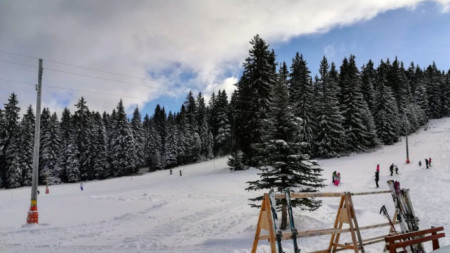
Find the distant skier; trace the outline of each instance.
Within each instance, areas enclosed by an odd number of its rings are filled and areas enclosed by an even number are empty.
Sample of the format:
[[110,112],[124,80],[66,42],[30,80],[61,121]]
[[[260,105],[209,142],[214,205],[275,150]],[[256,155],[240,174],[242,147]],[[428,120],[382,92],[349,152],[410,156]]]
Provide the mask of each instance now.
[[379,172],[380,168],[379,164],[377,164],[376,171]]
[[375,176],[376,188],[379,188],[378,181],[379,183],[379,171],[378,169],[375,173]]
[[420,168],[422,164],[420,160],[419,162],[419,166]]
[[182,175],[182,171],[180,169],[179,173],[181,177]]
[[83,183],[81,181],[80,186],[81,191],[83,191]]
[[430,157],[428,161],[430,168],[431,166],[431,161],[432,161]]
[[398,174],[398,167],[399,166],[395,165],[395,174],[399,175]]
[[429,160],[427,159],[425,159],[426,168],[428,169],[429,167]]
[[172,169],[170,169],[170,175],[172,175]]
[[390,176],[393,176],[394,168],[394,164],[392,163],[389,168],[390,170],[390,174],[391,172]]
[[335,170],[332,174],[332,184],[335,184],[336,177],[337,173]]

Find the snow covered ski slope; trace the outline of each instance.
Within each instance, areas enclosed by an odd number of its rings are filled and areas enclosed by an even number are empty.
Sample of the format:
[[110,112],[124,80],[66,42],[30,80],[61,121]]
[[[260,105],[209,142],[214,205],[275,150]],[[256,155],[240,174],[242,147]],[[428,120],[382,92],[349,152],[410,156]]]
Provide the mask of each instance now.
[[[256,169],[239,172],[230,172],[226,165],[227,157],[173,169],[173,175],[169,175],[169,171],[160,171],[139,176],[127,177],[85,183],[84,191],[80,191],[79,184],[67,184],[50,187],[50,194],[46,195],[42,186],[38,200],[40,226],[22,227],[25,222],[30,199],[30,187],[10,190],[0,189],[0,253],[18,252],[84,252],[202,252],[235,253],[250,252],[258,216],[259,209],[249,207],[247,199],[262,193],[245,191],[247,181],[257,179]],[[450,118],[430,121],[428,128],[410,136],[409,145],[411,164],[405,164],[405,141],[381,148],[371,153],[357,154],[337,159],[320,160],[327,186],[321,191],[345,191],[358,192],[375,190],[374,176],[376,165],[380,163],[380,190],[388,190],[386,181],[390,179],[401,181],[401,188],[409,188],[412,202],[421,228],[443,225],[448,236],[440,241],[442,245],[450,245],[450,133]],[[387,194],[352,198],[360,226],[387,222],[386,218],[378,212],[384,204],[392,216],[394,208],[391,196]],[[322,207],[313,213],[294,209],[295,226],[299,230],[332,228],[339,202],[337,198],[324,199]],[[301,238],[297,241],[302,252],[324,249],[329,242],[329,236]],[[386,234],[389,227],[363,232],[363,238],[375,237]],[[341,186],[331,185],[331,175],[335,170],[341,173]],[[382,253],[383,244],[366,246],[366,252]],[[399,175],[390,176],[389,166],[392,162],[399,166]],[[260,241],[257,252],[270,252],[266,241]],[[285,240],[282,248],[287,252],[293,252],[291,240]],[[427,170],[424,165],[424,158],[432,157],[432,167]],[[431,243],[425,243],[425,248],[430,251]],[[345,242],[350,240],[344,236],[341,241]],[[184,176],[179,176],[178,170],[182,170]],[[417,166],[422,159],[422,167]]]

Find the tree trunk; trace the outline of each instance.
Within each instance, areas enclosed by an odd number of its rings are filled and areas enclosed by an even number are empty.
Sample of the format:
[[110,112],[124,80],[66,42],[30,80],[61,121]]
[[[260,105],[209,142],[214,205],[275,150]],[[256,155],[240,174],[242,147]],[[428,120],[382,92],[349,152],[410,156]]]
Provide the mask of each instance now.
[[282,199],[282,213],[280,229],[282,230],[286,229],[287,225],[287,206],[286,199]]

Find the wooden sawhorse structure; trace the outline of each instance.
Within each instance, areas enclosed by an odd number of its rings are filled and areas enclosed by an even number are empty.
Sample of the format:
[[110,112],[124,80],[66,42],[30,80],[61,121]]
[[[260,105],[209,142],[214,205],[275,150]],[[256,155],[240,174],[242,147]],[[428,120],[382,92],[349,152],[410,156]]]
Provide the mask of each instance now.
[[[315,253],[329,253],[344,250],[351,250],[357,253],[361,252],[364,253],[364,245],[376,243],[385,241],[385,236],[381,236],[364,240],[361,237],[360,231],[379,227],[390,226],[392,227],[390,223],[385,223],[359,227],[355,213],[352,200],[352,196],[380,194],[390,193],[390,191],[379,191],[375,192],[352,193],[348,192],[333,192],[291,193],[291,198],[334,197],[341,197],[340,202],[333,228],[329,229],[302,231],[298,231],[297,238],[316,236],[331,234],[331,238],[327,249],[314,252]],[[259,216],[254,241],[251,253],[256,253],[259,240],[268,240],[271,247],[271,253],[277,253],[276,244],[276,232],[274,230],[271,207],[268,193],[264,194]],[[339,243],[340,234],[347,232],[351,233],[351,243]],[[292,232],[286,232],[282,234],[282,240],[288,240],[292,239]],[[275,194],[275,199],[280,199],[285,198],[285,194]],[[262,230],[268,231],[268,234],[261,235]],[[348,224],[349,228],[343,228],[344,224]],[[395,223],[395,217],[393,222]]]

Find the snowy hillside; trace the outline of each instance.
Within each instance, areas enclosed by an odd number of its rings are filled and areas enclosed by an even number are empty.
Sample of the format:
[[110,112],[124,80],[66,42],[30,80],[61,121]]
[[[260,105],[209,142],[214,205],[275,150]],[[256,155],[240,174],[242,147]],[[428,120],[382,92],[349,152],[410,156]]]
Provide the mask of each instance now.
[[[44,188],[40,187],[41,193],[38,199],[40,226],[24,227],[30,199],[30,187],[8,190],[0,189],[0,252],[188,252],[217,252],[222,253],[237,252],[250,252],[254,236],[259,210],[248,206],[248,198],[262,193],[245,192],[246,181],[257,179],[257,169],[231,173],[226,166],[227,157],[206,162],[173,169],[173,175],[169,175],[169,171],[160,171],[139,176],[117,178],[103,181],[87,182],[81,192],[78,184],[51,186],[49,195],[43,194]],[[430,121],[428,128],[410,136],[409,141],[411,164],[405,164],[405,140],[394,145],[385,147],[372,153],[359,154],[337,159],[320,160],[327,186],[321,191],[345,191],[358,192],[375,190],[374,175],[376,164],[380,163],[380,190],[388,189],[386,181],[391,178],[400,181],[402,187],[409,188],[414,207],[422,228],[443,225],[448,237],[441,239],[441,245],[450,245],[450,118]],[[336,214],[339,198],[324,199],[322,208],[313,213],[294,209],[295,221],[298,230],[331,228]],[[353,198],[359,226],[387,222],[379,213],[380,208],[384,203],[392,216],[393,204],[390,194],[369,196]],[[324,236],[297,240],[303,252],[325,249],[330,237]],[[363,238],[379,236],[387,233],[388,227],[362,233]],[[331,173],[336,170],[341,173],[342,185],[337,187],[331,185]],[[428,170],[418,166],[418,161],[429,157],[433,159],[432,168]],[[390,177],[388,167],[392,162],[398,165],[400,174]],[[366,252],[382,252],[383,244],[367,246]],[[257,252],[270,252],[267,242],[261,241]],[[291,241],[282,241],[288,253],[292,251]],[[430,243],[425,243],[426,248],[430,250]],[[344,236],[343,241],[350,241]],[[184,175],[179,176],[180,169]]]

